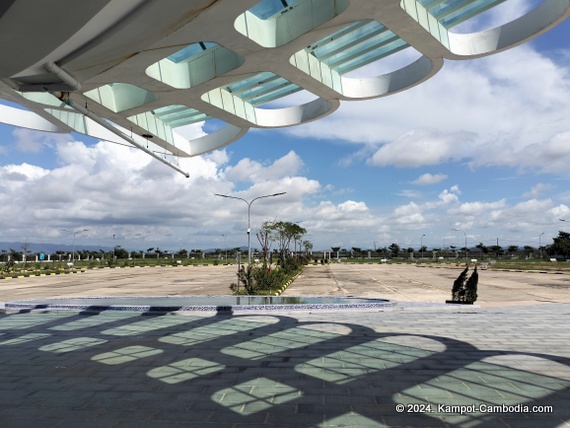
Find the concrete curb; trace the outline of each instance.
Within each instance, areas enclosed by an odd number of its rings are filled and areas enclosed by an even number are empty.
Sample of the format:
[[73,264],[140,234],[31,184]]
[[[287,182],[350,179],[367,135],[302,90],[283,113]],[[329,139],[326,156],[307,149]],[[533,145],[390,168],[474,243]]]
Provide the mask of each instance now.
[[303,267],[300,272],[299,272],[295,275],[289,280],[284,283],[279,289],[278,292],[274,293],[275,296],[278,296],[282,294],[295,280],[304,270],[304,267]]

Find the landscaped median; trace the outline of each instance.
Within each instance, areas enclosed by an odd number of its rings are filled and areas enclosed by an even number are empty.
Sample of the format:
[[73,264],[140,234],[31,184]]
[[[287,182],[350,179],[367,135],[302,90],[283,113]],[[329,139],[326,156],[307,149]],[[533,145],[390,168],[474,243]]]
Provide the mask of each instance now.
[[83,266],[75,268],[73,267],[60,267],[42,266],[39,270],[38,268],[30,269],[13,269],[0,271],[0,279],[11,279],[48,276],[68,274],[81,273],[86,272],[87,270],[110,269],[140,268],[171,267],[175,268],[184,267],[222,266],[230,266],[234,264],[204,263],[199,264],[194,263],[192,264],[164,264],[142,265],[105,266]]
[[[247,274],[243,266],[241,272],[241,290],[239,290],[236,284],[232,284],[232,290],[237,294],[270,295],[278,296],[282,294],[293,281],[301,274],[304,269],[305,265],[301,264],[296,264],[293,266],[268,268],[260,266],[252,266],[250,273],[251,279],[249,283],[252,286],[246,286],[247,282],[246,278]],[[41,269],[12,269],[8,271],[0,271],[0,279],[13,279],[82,273],[89,270],[112,269],[133,269],[156,268],[160,267],[165,268],[197,267],[216,266],[231,266],[234,264],[205,263],[194,264],[165,264],[143,265],[104,266],[68,267],[63,267],[47,269],[43,265]]]
[[305,259],[299,259],[289,258],[284,261],[280,260],[279,264],[275,265],[264,263],[260,266],[242,266],[238,272],[238,279],[237,283],[231,283],[230,288],[235,295],[255,295],[278,296],[295,280],[305,267]]

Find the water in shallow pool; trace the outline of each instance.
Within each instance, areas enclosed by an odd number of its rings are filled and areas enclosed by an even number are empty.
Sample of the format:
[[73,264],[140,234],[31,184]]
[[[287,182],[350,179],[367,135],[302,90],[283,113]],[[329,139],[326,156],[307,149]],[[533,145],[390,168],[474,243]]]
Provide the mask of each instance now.
[[173,297],[112,297],[90,298],[65,298],[28,300],[17,302],[32,306],[46,305],[51,306],[141,306],[151,306],[155,307],[168,306],[231,306],[270,305],[281,305],[350,304],[382,303],[389,301],[384,299],[371,299],[352,297],[323,297],[293,296],[289,297],[279,296],[177,296]]

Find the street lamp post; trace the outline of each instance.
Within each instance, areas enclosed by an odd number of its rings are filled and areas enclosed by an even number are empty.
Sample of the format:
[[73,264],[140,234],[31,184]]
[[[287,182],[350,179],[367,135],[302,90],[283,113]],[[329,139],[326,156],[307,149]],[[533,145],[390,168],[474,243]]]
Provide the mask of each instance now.
[[425,235],[424,233],[421,237],[420,243],[421,242],[420,246],[421,254],[421,260],[423,260],[423,238]]
[[248,226],[247,230],[248,242],[248,269],[251,265],[251,229],[250,225],[251,213],[251,206],[253,203],[255,201],[262,198],[274,197],[286,194],[286,192],[280,192],[278,193],[264,195],[256,197],[249,201],[240,197],[233,196],[222,194],[216,194],[214,195],[226,198],[237,199],[243,201],[247,204],[248,208]]
[[542,259],[542,252],[541,239],[542,235],[546,234],[544,233],[546,232],[542,232],[539,236],[539,258]]
[[75,258],[75,243],[76,235],[79,233],[86,231],[88,231],[88,229],[85,229],[73,232],[73,231],[63,229],[64,232],[73,233],[72,253],[72,261],[74,264]]
[[222,236],[224,237],[224,241],[225,257],[225,261],[227,264],[227,236],[226,234],[222,234]]
[[466,232],[462,230],[453,228],[455,229],[451,229],[455,231],[463,232],[464,236],[464,240],[465,256],[466,264],[467,262],[467,243]]

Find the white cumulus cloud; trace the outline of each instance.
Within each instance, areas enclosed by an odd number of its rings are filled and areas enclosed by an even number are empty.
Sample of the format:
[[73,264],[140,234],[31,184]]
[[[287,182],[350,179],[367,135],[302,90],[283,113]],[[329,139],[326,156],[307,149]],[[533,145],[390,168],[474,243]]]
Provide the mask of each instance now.
[[420,185],[422,186],[436,184],[448,178],[448,176],[444,174],[435,174],[425,173],[412,182],[412,184]]

